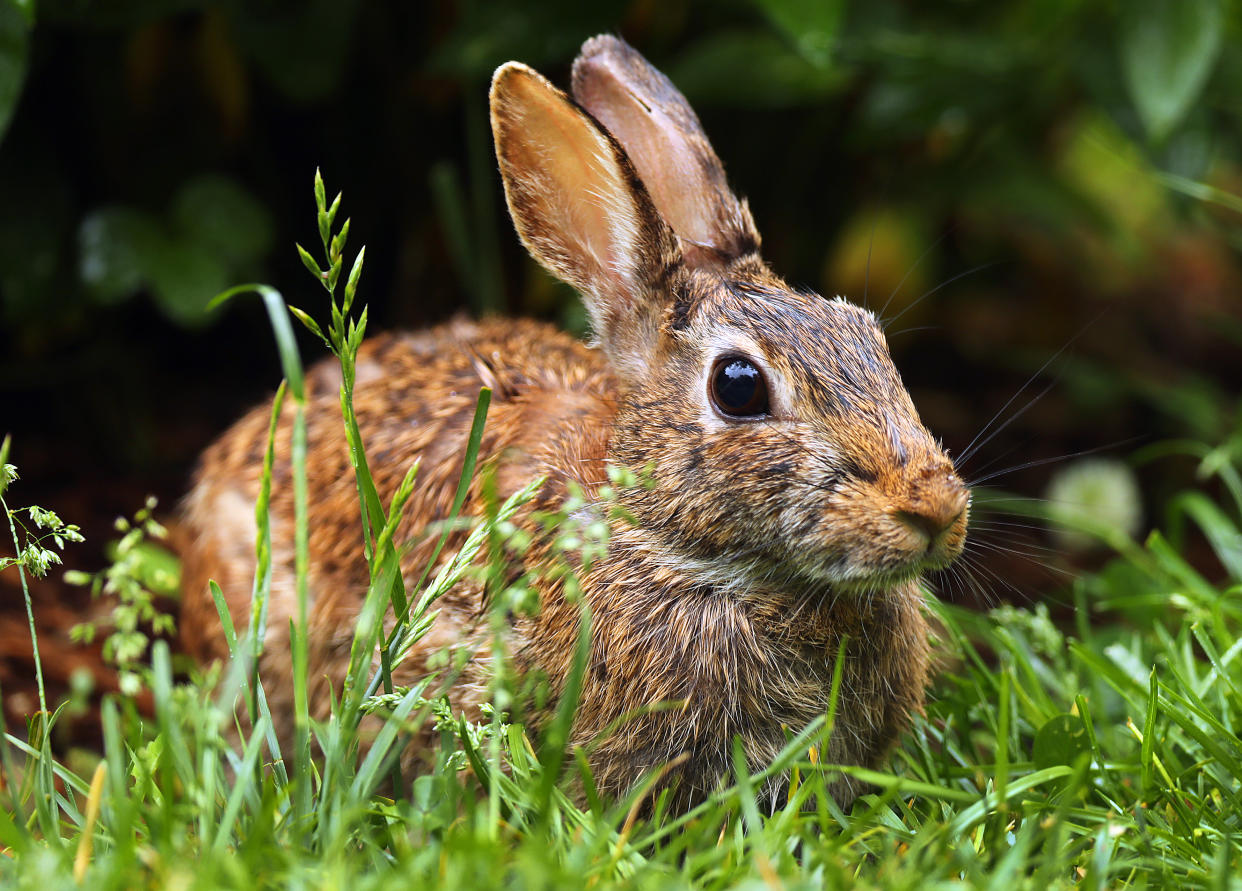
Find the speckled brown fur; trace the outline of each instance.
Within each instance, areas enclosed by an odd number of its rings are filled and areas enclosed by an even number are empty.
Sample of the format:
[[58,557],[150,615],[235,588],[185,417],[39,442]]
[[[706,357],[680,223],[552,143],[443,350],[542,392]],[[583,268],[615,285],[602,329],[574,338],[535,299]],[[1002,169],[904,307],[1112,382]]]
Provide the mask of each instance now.
[[[791,290],[758,257],[759,236],[683,97],[624,42],[606,37],[589,40],[573,70],[575,102],[531,70],[512,62],[498,70],[492,88],[493,128],[507,199],[519,235],[536,259],[582,292],[601,349],[589,348],[542,324],[519,321],[454,322],[419,334],[380,336],[363,345],[355,406],[377,486],[386,503],[413,460],[422,458],[418,488],[403,517],[400,538],[414,543],[401,562],[408,583],[416,580],[432,545],[418,533],[448,511],[479,386],[496,388],[480,456],[493,464],[501,498],[543,473],[542,506],[557,505],[572,481],[591,497],[606,480],[606,463],[654,469],[655,487],[627,490],[622,500],[638,522],[612,521],[608,553],[580,578],[592,619],[591,657],[570,744],[586,746],[601,791],[621,795],[646,772],[676,762],[666,778],[680,807],[695,802],[731,774],[732,740],[740,739],[751,769],[762,769],[795,731],[825,711],[834,663],[845,642],[843,685],[827,762],[874,765],[922,705],[928,674],[928,631],[916,575],[953,559],[962,548],[970,496],[917,416],[872,315],[844,301]],[[354,623],[367,582],[354,484],[339,416],[336,372],[321,364],[309,376],[311,703],[320,718],[345,673]],[[184,507],[185,563],[183,634],[188,648],[203,660],[225,655],[206,580],[219,581],[238,626],[246,622],[253,571],[254,506],[269,411],[260,406],[208,449]],[[272,709],[287,736],[291,710],[287,624],[295,612],[288,419],[280,427],[272,507],[274,573],[263,675]],[[486,698],[490,652],[478,587],[468,583],[445,598],[437,623],[396,677],[406,683],[424,673],[430,655],[449,647],[469,654],[465,669],[449,692],[454,705],[472,715]],[[563,688],[579,627],[581,608],[544,580],[539,613],[511,621],[508,643],[521,670],[546,678],[554,695]],[[771,404],[761,418],[727,418],[708,395],[716,361],[742,355],[761,369]],[[512,572],[539,567],[547,552],[538,544]],[[840,779],[833,792],[845,804],[857,789]],[[555,697],[528,716],[538,726],[555,703]]]

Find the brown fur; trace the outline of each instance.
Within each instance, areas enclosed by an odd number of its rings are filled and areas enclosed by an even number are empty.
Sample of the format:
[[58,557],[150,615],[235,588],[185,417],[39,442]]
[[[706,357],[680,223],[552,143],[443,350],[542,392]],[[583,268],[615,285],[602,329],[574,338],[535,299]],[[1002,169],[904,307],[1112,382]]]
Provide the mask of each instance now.
[[[416,581],[433,543],[418,534],[448,512],[478,387],[496,388],[480,457],[494,463],[501,498],[546,473],[540,506],[558,505],[571,482],[594,497],[610,463],[654,470],[655,485],[621,495],[638,524],[612,519],[608,553],[580,578],[593,623],[589,666],[570,742],[588,747],[597,785],[608,795],[622,794],[647,771],[677,760],[667,778],[681,807],[699,799],[731,774],[731,740],[739,737],[751,770],[762,769],[795,731],[826,711],[833,664],[847,638],[839,713],[825,761],[873,765],[922,705],[928,674],[928,632],[916,575],[953,559],[963,546],[969,497],[947,458],[919,421],[872,316],[851,304],[791,290],[763,264],[746,205],[728,193],[722,169],[684,98],[634,51],[613,37],[588,41],[574,72],[574,91],[589,113],[528,68],[512,63],[498,70],[492,89],[493,128],[505,191],[518,233],[537,260],[581,290],[603,350],[593,350],[533,321],[456,322],[418,334],[382,336],[363,345],[355,404],[377,486],[386,503],[414,459],[422,458],[419,486],[402,520],[401,537],[415,543],[401,563],[408,584]],[[330,685],[340,686],[367,574],[360,546],[357,500],[340,420],[334,372],[323,364],[310,374],[309,439],[312,703],[323,718]],[[207,450],[186,507],[184,641],[202,659],[225,655],[206,580],[219,581],[239,627],[246,623],[253,572],[253,517],[269,411],[261,406]],[[272,506],[274,573],[264,677],[273,712],[288,736],[291,707],[287,626],[295,612],[288,421],[280,429]],[[449,697],[471,715],[486,698],[490,647],[479,587],[467,583],[444,599],[438,621],[397,675],[406,684],[426,671],[428,657],[444,648],[460,649],[468,660]],[[582,614],[555,582],[544,579],[538,615],[511,620],[507,643],[522,671],[546,677],[553,695],[565,684]],[[763,369],[771,410],[760,420],[729,419],[713,407],[707,389],[717,356],[744,354]],[[538,545],[512,571],[537,570],[550,558]],[[833,791],[844,804],[856,789],[842,779]],[[528,716],[538,726],[556,697]],[[663,170],[692,170],[681,184]]]

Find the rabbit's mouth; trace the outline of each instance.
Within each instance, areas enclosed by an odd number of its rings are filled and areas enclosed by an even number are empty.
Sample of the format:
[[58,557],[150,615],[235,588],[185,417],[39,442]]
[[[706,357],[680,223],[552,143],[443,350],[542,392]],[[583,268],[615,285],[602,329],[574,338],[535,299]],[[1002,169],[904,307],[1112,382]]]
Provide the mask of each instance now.
[[796,574],[825,584],[838,591],[874,592],[908,582],[929,572],[947,568],[964,549],[969,511],[969,495],[963,488],[961,498],[954,498],[941,512],[930,516],[928,510],[917,513],[905,510],[875,511],[865,508],[853,517],[858,523],[847,536],[834,535],[831,540],[813,543],[808,547],[790,546],[787,563]]
[[912,582],[928,573],[947,568],[961,552],[964,541],[964,521],[963,534],[952,541],[942,540],[928,542],[911,549],[902,548],[874,550],[864,556],[857,553],[835,554],[816,553],[814,549],[802,549],[779,560],[749,557],[723,561],[715,566],[716,571],[748,577],[762,588],[774,582],[783,587],[809,587],[822,589],[826,596],[835,593],[874,595]]
[[856,569],[842,573],[838,570],[830,583],[834,591],[857,593],[877,593],[918,579],[929,572],[944,568],[952,561],[935,562],[924,560],[917,560],[879,568],[869,567]]

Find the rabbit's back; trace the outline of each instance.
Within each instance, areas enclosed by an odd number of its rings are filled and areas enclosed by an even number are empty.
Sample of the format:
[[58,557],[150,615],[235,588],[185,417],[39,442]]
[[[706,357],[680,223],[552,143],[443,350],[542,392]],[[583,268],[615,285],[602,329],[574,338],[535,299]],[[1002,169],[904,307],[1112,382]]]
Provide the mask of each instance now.
[[[597,352],[550,326],[533,321],[508,319],[479,322],[454,321],[422,332],[376,336],[364,342],[358,358],[354,405],[370,469],[382,502],[387,505],[413,461],[421,462],[416,483],[395,540],[413,543],[400,560],[407,585],[417,582],[439,536],[423,534],[428,525],[447,517],[452,503],[480,388],[492,387],[493,395],[479,455],[480,466],[493,461],[497,497],[502,499],[538,476],[549,475],[548,494],[556,494],[570,480],[589,486],[603,476],[604,455],[615,409],[613,376]],[[272,408],[264,403],[247,414],[205,452],[184,505],[179,531],[183,565],[182,637],[187,650],[203,662],[228,655],[208,581],[215,580],[223,590],[235,628],[247,627],[255,567],[255,506],[260,490]],[[310,670],[313,712],[326,713],[329,678],[337,687],[345,672],[356,618],[370,580],[363,550],[358,494],[341,416],[339,366],[329,358],[307,373]],[[291,459],[292,405],[287,399],[277,429],[270,512],[273,569],[263,667],[274,716],[289,712],[279,706],[292,694],[288,628],[297,611],[294,568],[294,509]],[[467,642],[481,614],[474,589],[465,584],[441,602],[438,621],[402,672],[414,679],[424,671],[421,655]],[[474,705],[468,685],[459,685],[464,707]],[[474,514],[472,489],[463,513]]]

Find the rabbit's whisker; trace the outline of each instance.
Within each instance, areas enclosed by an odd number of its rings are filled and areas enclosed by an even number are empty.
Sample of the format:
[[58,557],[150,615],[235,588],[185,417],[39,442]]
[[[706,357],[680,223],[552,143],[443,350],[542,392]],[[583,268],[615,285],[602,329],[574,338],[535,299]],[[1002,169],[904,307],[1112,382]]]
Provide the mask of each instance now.
[[943,288],[965,277],[990,268],[999,265],[1001,261],[991,261],[976,266],[956,274],[930,289],[926,291],[915,300],[910,303],[889,319],[882,319],[880,323],[887,333],[888,327],[924,300]]
[[979,511],[983,516],[972,516],[969,527],[970,531],[994,531],[1001,528],[1007,528],[1027,530],[1033,532],[1041,532],[1046,531],[1046,526],[1036,523],[1027,523],[996,519],[991,516],[991,511]]
[[1014,556],[1024,558],[1035,564],[1069,578],[1074,578],[1074,574],[1060,567],[1044,562],[1043,558],[1061,555],[1054,549],[1041,548],[1037,550],[992,542],[977,540],[970,546],[973,554],[990,553]]
[[921,253],[894,288],[877,316],[882,318],[889,305],[905,283],[932,251],[939,247],[956,228],[958,224],[952,224],[944,232]]
[[886,335],[890,341],[901,335],[923,331],[940,330],[943,326],[935,325],[924,325],[907,328],[894,332],[890,332],[886,331]]
[[1143,440],[1146,436],[1140,435],[1122,440],[1066,454],[1029,461],[1001,470],[990,473],[969,482],[969,486],[977,486],[1006,475],[1035,467],[1046,465],[1112,450]]
[[[963,565],[971,568],[979,585],[977,590],[984,602],[995,603],[1000,602],[993,589],[995,585],[1009,592],[1015,597],[1025,602],[1030,602],[1029,596],[1010,581],[1005,579],[973,555],[963,555]],[[986,588],[982,585],[984,576],[994,584]]]
[[964,450],[959,460],[959,466],[967,461],[998,433],[1045,395],[1056,381],[1042,392],[1026,406],[980,442],[980,440],[989,429],[1027,388],[1090,329],[1105,314],[1103,310],[1080,328],[1070,339],[1042,364],[1002,406],[984,426]]
[[1055,388],[1059,381],[1053,380],[1022,407],[980,440],[984,433],[1026,388],[1034,380],[1033,376],[1014,396],[1010,398],[985,426],[966,449],[957,461],[958,466],[963,466],[978,452],[1040,401]]

